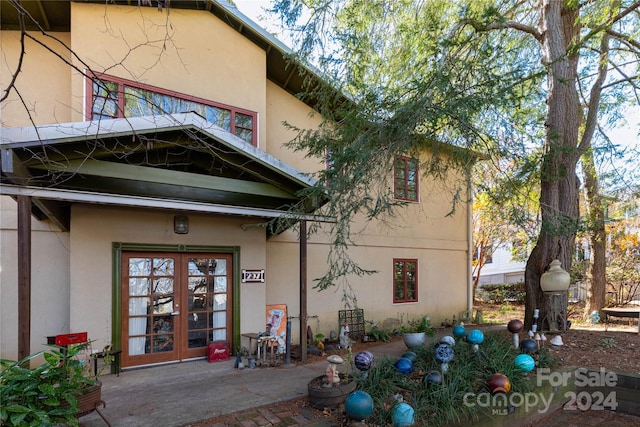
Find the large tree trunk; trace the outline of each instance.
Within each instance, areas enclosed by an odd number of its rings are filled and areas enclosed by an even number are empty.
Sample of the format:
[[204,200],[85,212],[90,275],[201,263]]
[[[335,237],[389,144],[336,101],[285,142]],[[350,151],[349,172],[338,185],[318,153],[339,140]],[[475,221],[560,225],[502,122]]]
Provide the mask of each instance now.
[[525,315],[525,328],[529,329],[533,322],[533,313],[536,308],[540,310],[540,322],[548,315],[544,294],[540,287],[540,278],[553,259],[559,259],[564,269],[569,272],[574,251],[577,222],[579,214],[578,191],[578,180],[576,174],[576,165],[580,156],[577,148],[580,123],[580,106],[576,86],[578,57],[569,53],[569,46],[577,40],[578,32],[577,23],[578,9],[566,7],[565,2],[553,0],[542,0],[541,5],[541,27],[544,61],[548,68],[547,129],[545,140],[545,151],[541,166],[541,187],[540,202],[542,222],[538,240],[527,262],[525,273],[526,296]]
[[604,209],[599,191],[598,180],[594,164],[593,152],[590,149],[583,157],[584,182],[587,195],[587,205],[590,228],[590,261],[588,279],[589,279],[588,292],[585,308],[583,314],[583,318],[587,318],[593,310],[600,310],[605,306],[606,286],[606,238]]

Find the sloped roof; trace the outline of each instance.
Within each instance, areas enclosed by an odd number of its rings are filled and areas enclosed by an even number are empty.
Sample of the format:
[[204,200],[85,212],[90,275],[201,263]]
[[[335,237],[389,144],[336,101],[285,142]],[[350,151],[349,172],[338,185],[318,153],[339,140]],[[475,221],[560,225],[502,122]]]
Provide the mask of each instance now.
[[[323,81],[321,73],[311,65],[298,63],[294,66],[290,60],[292,50],[233,6],[223,0],[171,0],[169,4],[171,9],[187,9],[208,11],[265,51],[266,59],[267,78],[294,96],[299,96],[304,90],[305,79],[318,83]],[[26,18],[25,23],[28,30],[37,31],[43,30],[50,31],[66,32],[70,31],[70,2],[105,4],[105,0],[21,0],[21,5],[25,10],[39,25]],[[19,15],[14,5],[8,1],[0,1],[0,30],[20,30]],[[109,0],[107,4],[117,4],[138,6],[138,0]],[[300,99],[312,108],[316,108],[317,100],[311,96],[307,96]]]
[[[0,137],[2,155],[1,194],[25,194],[34,196],[34,214],[38,217],[47,216],[66,230],[69,223],[68,202],[89,202],[232,214],[266,218],[290,215],[289,210],[302,202],[301,191],[315,184],[312,178],[213,124],[195,113],[178,114],[47,125],[37,127],[3,128]],[[307,205],[298,211],[311,213],[317,206]]]

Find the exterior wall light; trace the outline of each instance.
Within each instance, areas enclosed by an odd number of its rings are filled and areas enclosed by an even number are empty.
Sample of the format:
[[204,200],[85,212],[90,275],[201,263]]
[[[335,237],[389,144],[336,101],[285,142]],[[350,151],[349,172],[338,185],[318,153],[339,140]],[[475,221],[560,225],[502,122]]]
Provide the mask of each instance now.
[[189,230],[189,220],[187,216],[183,215],[177,215],[175,216],[174,217],[174,233],[179,234],[188,234]]

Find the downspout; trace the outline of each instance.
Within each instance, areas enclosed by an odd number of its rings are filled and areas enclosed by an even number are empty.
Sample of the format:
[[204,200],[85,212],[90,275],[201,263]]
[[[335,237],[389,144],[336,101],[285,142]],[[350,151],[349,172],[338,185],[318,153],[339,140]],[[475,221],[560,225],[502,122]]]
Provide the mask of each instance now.
[[473,254],[472,255],[473,247],[473,223],[472,218],[473,200],[473,196],[471,184],[471,166],[466,169],[467,200],[467,242],[468,246],[467,251],[467,310],[471,318],[473,315],[473,281],[472,276],[473,270],[472,266]]

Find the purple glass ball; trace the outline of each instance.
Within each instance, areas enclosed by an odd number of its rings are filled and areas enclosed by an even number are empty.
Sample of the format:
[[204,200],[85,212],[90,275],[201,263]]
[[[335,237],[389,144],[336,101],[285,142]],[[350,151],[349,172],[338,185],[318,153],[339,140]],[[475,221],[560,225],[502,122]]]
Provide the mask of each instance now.
[[435,346],[434,353],[435,358],[438,362],[442,363],[446,363],[450,362],[453,358],[455,354],[453,348],[448,343],[440,342]]
[[374,355],[370,352],[365,350],[360,352],[356,354],[354,359],[354,363],[357,369],[361,371],[365,371],[369,370],[372,366],[374,361]]
[[405,374],[409,374],[413,372],[414,367],[413,366],[413,362],[409,359],[403,357],[399,359],[394,363],[394,367],[401,373]]

